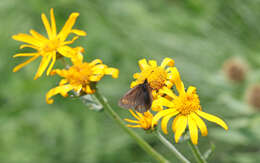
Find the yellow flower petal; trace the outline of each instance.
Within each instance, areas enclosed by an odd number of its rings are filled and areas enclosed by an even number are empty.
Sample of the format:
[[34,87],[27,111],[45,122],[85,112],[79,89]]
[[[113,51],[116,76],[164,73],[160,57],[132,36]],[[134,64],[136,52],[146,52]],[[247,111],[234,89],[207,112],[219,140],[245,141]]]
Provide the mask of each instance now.
[[131,123],[135,123],[138,124],[139,122],[139,121],[128,119],[127,118],[125,119],[124,120]]
[[196,93],[196,87],[191,86],[187,89],[187,93],[193,94]]
[[40,66],[39,66],[36,74],[34,78],[34,80],[35,80],[43,74],[43,73],[46,69],[52,57],[52,55],[47,55],[43,57],[41,61]]
[[[166,70],[167,74],[167,81],[169,81],[173,84],[175,84],[174,81],[176,74],[175,74],[172,72],[167,72]],[[170,68],[166,68],[169,69],[175,69],[172,67],[168,67]]]
[[64,70],[55,69],[51,71],[51,75],[53,75],[57,74],[64,77],[66,75],[63,74]]
[[158,112],[163,110],[163,106],[159,105],[154,105],[154,103],[152,103],[151,109],[154,111]]
[[175,138],[175,142],[178,143],[179,139],[185,130],[187,126],[187,116],[181,116],[183,115],[179,116],[176,122],[176,127]]
[[[173,82],[174,82],[174,83],[176,86],[177,91],[181,94],[184,94],[185,92],[184,85],[181,79],[179,72],[176,67],[169,67],[166,69],[166,73],[167,71],[169,74],[167,75],[167,79],[168,79]],[[169,73],[170,71],[171,73]]]
[[98,76],[98,75],[94,76],[90,76],[89,79],[89,80],[93,82],[99,82],[97,81],[101,80],[102,75]]
[[176,119],[175,117],[172,123],[172,130],[175,134],[176,130],[176,123],[179,117],[180,117],[180,113],[177,117],[176,115]]
[[[166,70],[166,72],[172,75],[174,75],[176,71],[178,71],[176,67],[167,67]],[[170,79],[172,79],[171,77]]]
[[138,117],[131,109],[129,110],[133,117],[134,116],[136,119],[141,120],[140,117]]
[[155,60],[149,60],[149,65],[151,65],[153,67],[157,67],[157,61]]
[[153,118],[153,114],[149,111],[143,113],[144,115],[145,116],[151,118]]
[[85,31],[76,29],[72,29],[71,32],[79,36],[86,36],[87,34]]
[[169,114],[174,113],[177,111],[174,109],[165,109],[167,110],[163,110],[157,113],[154,117],[152,121],[152,125],[153,127],[155,123],[156,124],[158,120],[164,116],[168,115]]
[[130,88],[132,88],[138,85],[139,83],[135,81],[133,81],[132,83],[131,81]]
[[165,94],[171,97],[172,98],[177,98],[177,97],[173,92],[172,90],[166,87],[164,87],[160,90],[160,94]]
[[39,53],[19,53],[17,54],[16,54],[13,56],[14,58],[23,56],[24,57],[32,56],[39,55]]
[[127,127],[136,128],[142,128],[141,125],[127,125]]
[[176,88],[179,93],[180,94],[184,94],[185,92],[185,90],[184,85],[182,81],[179,73],[177,69],[176,68],[175,75],[174,82],[176,86]]
[[193,113],[191,113],[191,116],[196,123],[199,128],[201,132],[202,137],[203,136],[207,136],[208,133],[206,124],[204,122],[197,114]]
[[71,44],[80,37],[78,36],[74,36],[71,41],[66,41],[63,43],[64,45]]
[[107,65],[102,64],[98,64],[97,66],[96,64],[94,68],[93,66],[93,71],[96,71],[101,70],[103,73],[105,68],[106,70],[107,66]]
[[138,78],[140,77],[140,73],[134,73],[133,78],[137,79]]
[[68,81],[67,79],[62,79],[59,83],[60,87],[61,86],[65,84],[69,82]]
[[70,57],[71,60],[74,65],[77,65],[82,63],[83,61],[83,55],[80,53],[84,51],[85,50],[81,47],[77,47],[72,49],[75,51],[71,53],[73,54],[72,57]]
[[19,47],[21,49],[28,47],[28,48],[32,48],[39,51],[40,48],[36,46],[27,44],[24,44]]
[[93,94],[95,91],[91,89],[90,85],[86,85],[85,90],[86,93],[89,94]]
[[165,84],[167,87],[168,88],[172,88],[174,84],[170,81],[168,79],[165,83]]
[[153,105],[156,106],[160,106],[173,107],[174,105],[172,102],[163,97],[159,97],[159,98],[153,101]]
[[[78,84],[79,85],[73,85],[73,90],[76,92],[80,92],[82,89],[82,85]],[[94,93],[91,89],[91,93],[90,94]]]
[[169,58],[165,58],[162,62],[160,67],[165,68],[166,66],[170,66],[173,67],[174,65],[174,60]]
[[47,33],[49,39],[53,39],[51,28],[48,20],[47,19],[46,15],[43,13],[41,14],[41,18]]
[[54,101],[55,100],[51,99],[51,97],[57,94],[65,95],[65,94],[73,89],[73,86],[69,84],[65,85],[64,85],[53,88],[47,92],[46,97],[46,101],[48,104],[52,104]]
[[191,140],[193,144],[197,145],[198,141],[198,129],[196,123],[193,119],[192,116],[188,115],[188,124],[190,135]]
[[45,42],[49,40],[37,32],[33,30],[30,30],[30,32],[35,39],[38,39],[38,41],[42,41]]
[[88,63],[92,66],[99,64],[102,64],[102,60],[98,59],[93,60],[92,62]]
[[73,50],[74,49],[68,46],[63,46],[58,48],[58,52],[65,57],[71,58],[75,56],[75,51]]
[[56,52],[54,51],[55,52],[51,52],[53,53],[52,56],[52,61],[49,67],[48,66],[47,75],[49,75],[55,63],[56,59]]
[[66,22],[62,29],[58,35],[58,36],[62,42],[63,41],[66,40],[66,39],[68,35],[71,31],[71,30],[74,25],[76,20],[79,15],[79,13],[72,13],[69,18]]
[[52,7],[50,11],[51,19],[51,25],[53,38],[57,37],[56,36],[56,32],[57,34],[56,29],[56,24],[54,14],[53,8]]
[[219,125],[225,129],[226,130],[228,130],[228,127],[226,123],[221,119],[215,116],[204,112],[199,110],[197,110],[196,113],[200,116],[208,120],[209,121],[213,122]]
[[13,70],[13,72],[16,72],[17,71],[26,65],[34,60],[39,57],[39,55],[35,55],[35,56],[29,59],[23,63],[20,64],[16,66]]
[[102,77],[104,76],[104,69],[93,69],[92,72],[93,76],[97,76]]
[[115,68],[106,68],[105,70],[105,74],[108,75],[110,75],[114,78],[118,78],[119,70]]
[[142,113],[136,112],[137,116],[138,115],[142,120],[143,118],[144,117]]
[[164,117],[163,118],[161,122],[161,126],[162,130],[165,134],[168,134],[167,126],[168,122],[170,119],[172,117],[179,113],[177,110],[176,112],[174,112]]
[[148,65],[146,59],[141,59],[143,60],[139,60],[138,64],[139,63],[140,70],[142,71],[146,68],[150,66]]
[[19,41],[34,45],[38,47],[42,46],[43,43],[39,41],[33,37],[29,35],[21,33],[20,34],[14,35],[12,37],[13,39]]

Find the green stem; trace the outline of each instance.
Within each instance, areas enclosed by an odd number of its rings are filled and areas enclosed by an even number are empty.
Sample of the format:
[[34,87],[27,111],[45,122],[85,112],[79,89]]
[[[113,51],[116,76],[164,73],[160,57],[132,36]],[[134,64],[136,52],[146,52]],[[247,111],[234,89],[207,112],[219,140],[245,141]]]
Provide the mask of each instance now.
[[163,163],[167,163],[170,162],[166,159],[160,154],[153,149],[143,138],[138,135],[131,129],[127,127],[126,127],[124,122],[119,116],[111,107],[103,97],[98,91],[97,89],[95,94],[95,96],[98,100],[103,106],[105,111],[118,123],[120,127],[124,129],[141,147],[149,154],[154,158],[160,162]]
[[192,151],[194,156],[196,159],[198,163],[207,163],[207,162],[202,155],[199,150],[197,146],[192,143],[190,139],[188,142],[188,143]]
[[205,152],[203,156],[205,159],[206,161],[208,159],[212,156],[215,149],[215,144],[211,142],[210,144],[211,144],[210,150],[209,148],[206,152]]
[[161,142],[169,149],[170,149],[181,162],[186,163],[190,163],[190,161],[183,156],[175,147],[172,143],[170,143],[158,130],[156,135]]

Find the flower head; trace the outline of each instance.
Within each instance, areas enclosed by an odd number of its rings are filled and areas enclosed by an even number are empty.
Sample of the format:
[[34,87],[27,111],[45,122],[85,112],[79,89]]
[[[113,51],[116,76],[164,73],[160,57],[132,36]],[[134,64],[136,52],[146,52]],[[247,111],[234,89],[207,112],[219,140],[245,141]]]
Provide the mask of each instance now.
[[136,124],[134,125],[127,125],[128,127],[137,128],[144,128],[142,129],[147,130],[151,128],[152,121],[153,117],[152,113],[148,112],[150,111],[145,112],[142,114],[138,112],[136,112],[136,114],[131,110],[129,110],[130,112],[137,120],[125,119],[125,121]]
[[216,123],[221,126],[227,131],[228,127],[224,121],[217,117],[213,115],[203,112],[201,107],[199,98],[196,92],[196,87],[190,86],[186,92],[178,71],[175,67],[174,72],[176,74],[173,80],[175,85],[178,92],[178,95],[172,92],[173,91],[165,87],[163,91],[167,96],[171,98],[171,99],[163,97],[160,97],[154,101],[154,106],[160,105],[168,108],[158,112],[154,117],[152,123],[156,124],[158,120],[162,118],[161,124],[162,130],[166,135],[168,133],[167,126],[169,121],[172,117],[176,116],[173,121],[172,125],[172,129],[175,134],[175,141],[178,142],[181,136],[185,130],[188,125],[191,139],[193,144],[197,144],[198,140],[198,128],[200,129],[202,136],[206,136],[208,132],[207,133],[207,128],[205,122],[199,117],[202,117],[209,121]]
[[174,64],[174,60],[173,60],[169,58],[165,58],[162,62],[160,66],[158,66],[156,61],[154,60],[150,60],[149,59],[148,64],[146,59],[143,59],[139,61],[139,65],[141,72],[139,73],[135,73],[133,76],[136,80],[131,83],[131,88],[135,87],[137,85],[144,83],[144,82],[146,79],[149,85],[152,89],[153,98],[156,99],[158,95],[159,90],[164,88],[165,87],[171,88],[173,86],[173,82],[170,80],[172,79],[174,75],[172,71],[173,69]]
[[[65,57],[69,57],[70,58],[75,57],[70,54],[73,53],[73,48],[69,48],[68,44],[72,44],[80,36],[86,36],[86,33],[84,31],[76,29],[72,29],[73,25],[74,25],[76,20],[80,13],[72,13],[67,21],[61,30],[57,35],[56,29],[55,16],[54,18],[53,8],[50,11],[51,21],[51,25],[44,14],[41,15],[42,21],[47,32],[48,38],[45,37],[34,30],[30,30],[30,35],[21,33],[11,37],[15,40],[27,43],[20,46],[20,49],[27,47],[32,48],[36,50],[36,52],[30,53],[20,53],[13,56],[14,57],[21,57],[19,56],[28,57],[32,57],[23,63],[16,66],[13,70],[14,73],[29,63],[41,56],[42,58],[40,65],[34,78],[35,79],[41,76],[47,68],[47,76],[51,71],[52,67],[53,67],[56,60],[57,54],[59,54]],[[71,41],[66,41],[66,39],[71,32],[78,36],[73,37]]]
[[51,72],[51,76],[52,75],[56,74],[64,78],[60,81],[59,86],[50,90],[49,91],[46,95],[46,102],[49,104],[53,103],[53,99],[49,99],[56,94],[60,94],[65,97],[66,97],[68,92],[72,90],[76,91],[77,92],[81,92],[81,91],[88,94],[92,94],[96,91],[93,87],[97,82],[101,80],[104,75],[110,75],[114,78],[117,78],[119,73],[118,69],[108,67],[107,65],[103,64],[101,60],[99,59],[94,60],[90,63],[81,61],[84,59],[80,57],[72,63],[74,64],[74,65],[67,69],[55,69]]

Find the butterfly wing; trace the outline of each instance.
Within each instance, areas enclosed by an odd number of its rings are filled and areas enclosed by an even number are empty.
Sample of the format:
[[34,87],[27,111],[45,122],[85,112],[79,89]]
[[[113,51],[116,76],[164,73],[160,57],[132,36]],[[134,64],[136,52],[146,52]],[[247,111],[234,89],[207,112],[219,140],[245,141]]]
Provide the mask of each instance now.
[[147,82],[142,84],[138,85],[128,91],[119,101],[119,106],[128,109],[133,108],[139,112],[143,113],[150,109],[152,102],[152,97],[150,88]]
[[136,106],[136,100],[139,93],[140,95],[140,86],[138,85],[128,91],[123,97],[119,100],[118,105],[123,108],[129,109]]

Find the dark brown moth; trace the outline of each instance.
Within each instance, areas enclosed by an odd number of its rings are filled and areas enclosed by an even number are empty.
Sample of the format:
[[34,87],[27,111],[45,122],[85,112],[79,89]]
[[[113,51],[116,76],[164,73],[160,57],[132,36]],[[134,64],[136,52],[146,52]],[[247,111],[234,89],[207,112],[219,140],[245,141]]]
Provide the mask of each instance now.
[[140,84],[131,89],[119,100],[118,105],[123,108],[128,109],[132,108],[141,113],[143,113],[149,110],[152,104],[153,99],[152,96],[151,92],[152,90],[147,81],[146,79],[145,82],[142,84]]

